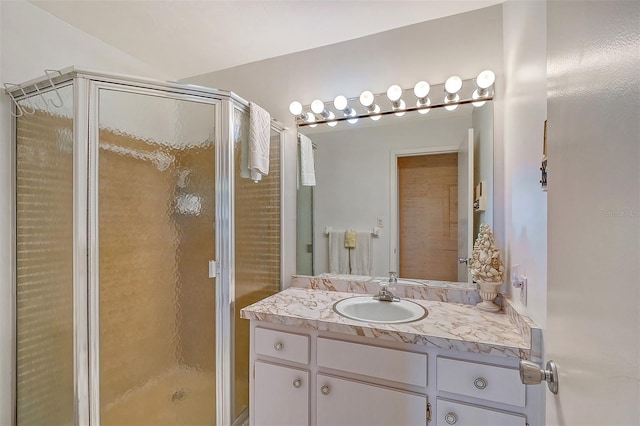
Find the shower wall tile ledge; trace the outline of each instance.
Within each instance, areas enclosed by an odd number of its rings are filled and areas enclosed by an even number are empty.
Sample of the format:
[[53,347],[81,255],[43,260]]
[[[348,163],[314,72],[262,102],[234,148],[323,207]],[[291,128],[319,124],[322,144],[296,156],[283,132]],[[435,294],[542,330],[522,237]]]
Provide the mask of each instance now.
[[501,357],[527,359],[539,361],[541,340],[540,330],[531,320],[514,307],[508,297],[502,300],[504,312],[496,313],[481,312],[473,304],[453,303],[416,297],[413,301],[425,307],[430,312],[426,318],[411,323],[397,324],[382,324],[361,322],[342,317],[333,310],[333,304],[341,299],[364,293],[375,293],[375,291],[352,291],[348,292],[322,289],[291,287],[242,309],[240,313],[241,318],[264,322],[372,338],[482,354]]

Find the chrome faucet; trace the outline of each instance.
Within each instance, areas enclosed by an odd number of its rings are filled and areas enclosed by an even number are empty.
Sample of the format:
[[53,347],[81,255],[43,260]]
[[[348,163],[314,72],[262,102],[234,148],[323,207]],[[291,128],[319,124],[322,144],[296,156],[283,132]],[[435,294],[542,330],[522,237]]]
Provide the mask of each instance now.
[[379,293],[373,298],[380,301],[393,302],[399,302],[400,298],[393,295],[393,293],[389,290],[389,286],[395,286],[397,283],[397,277],[395,272],[390,272],[388,280],[384,282],[384,280],[379,282],[380,288]]

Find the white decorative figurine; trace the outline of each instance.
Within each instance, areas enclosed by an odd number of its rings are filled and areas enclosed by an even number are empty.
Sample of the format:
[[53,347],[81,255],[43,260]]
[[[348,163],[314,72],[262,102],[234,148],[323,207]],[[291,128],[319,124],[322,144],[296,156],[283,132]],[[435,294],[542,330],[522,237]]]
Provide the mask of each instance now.
[[500,250],[495,246],[494,239],[491,229],[487,224],[481,224],[478,236],[474,244],[472,255],[469,266],[470,273],[475,281],[478,283],[483,301],[477,304],[478,309],[491,312],[497,312],[501,308],[493,302],[497,295],[498,288],[503,284],[504,267],[502,263]]

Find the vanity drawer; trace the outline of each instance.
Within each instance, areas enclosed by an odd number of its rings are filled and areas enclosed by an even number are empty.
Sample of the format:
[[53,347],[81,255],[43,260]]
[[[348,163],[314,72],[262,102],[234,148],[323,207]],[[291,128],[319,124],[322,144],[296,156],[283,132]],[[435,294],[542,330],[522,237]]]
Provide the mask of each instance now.
[[318,366],[397,382],[417,386],[426,387],[427,381],[427,355],[404,351],[341,341],[324,338],[317,338],[317,362]]
[[436,424],[440,426],[454,425],[457,426],[526,426],[526,418],[522,415],[495,410],[461,403],[444,399],[436,398],[436,415],[437,419]]
[[518,369],[502,367],[441,357],[437,357],[437,387],[439,391],[444,391],[481,399],[508,404],[520,407],[525,407],[525,386],[521,383]]
[[310,340],[309,336],[278,331],[257,327],[256,326],[255,331],[254,349],[256,354],[263,355],[303,364],[309,364]]

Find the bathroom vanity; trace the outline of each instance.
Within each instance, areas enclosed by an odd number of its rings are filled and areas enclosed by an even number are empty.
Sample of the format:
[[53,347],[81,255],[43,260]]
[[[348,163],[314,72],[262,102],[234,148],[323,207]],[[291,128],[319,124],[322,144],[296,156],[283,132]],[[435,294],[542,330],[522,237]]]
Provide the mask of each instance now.
[[251,321],[251,400],[250,421],[252,425],[316,425],[320,426],[359,425],[463,425],[486,426],[541,424],[541,394],[536,387],[527,387],[520,382],[518,367],[521,358],[540,362],[541,330],[507,298],[502,298],[503,310],[498,314],[479,311],[474,305],[478,297],[476,290],[420,285],[399,285],[396,294],[404,298],[408,297],[428,310],[428,317],[413,322],[395,324],[362,322],[344,317],[334,311],[333,306],[338,301],[364,293],[375,294],[378,286],[373,282],[331,280],[327,278],[297,277],[290,288],[243,309],[240,316]]

